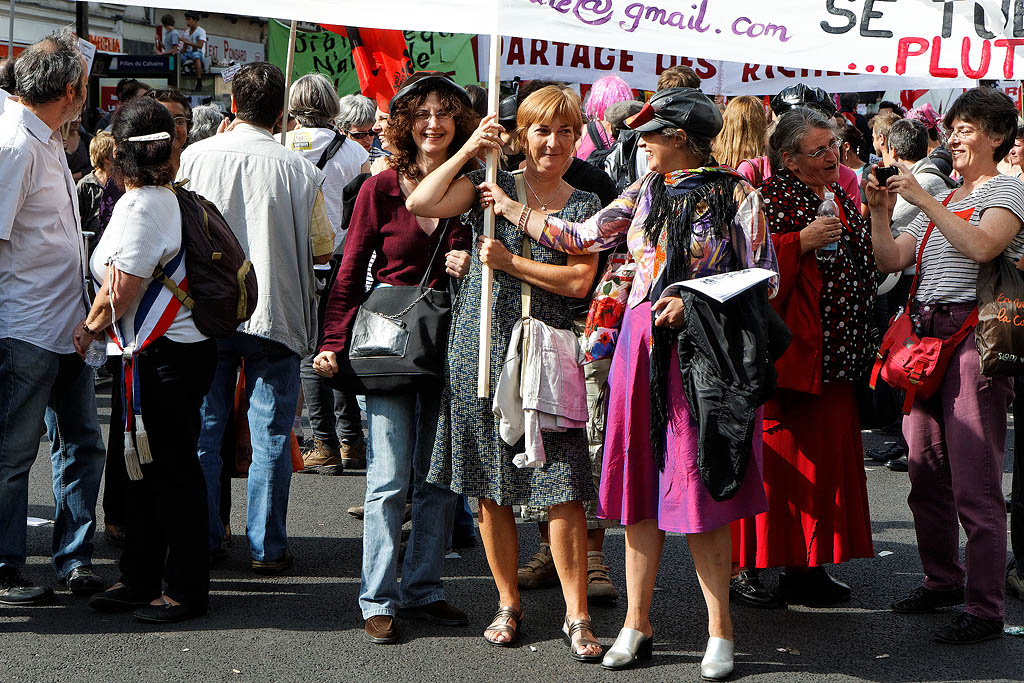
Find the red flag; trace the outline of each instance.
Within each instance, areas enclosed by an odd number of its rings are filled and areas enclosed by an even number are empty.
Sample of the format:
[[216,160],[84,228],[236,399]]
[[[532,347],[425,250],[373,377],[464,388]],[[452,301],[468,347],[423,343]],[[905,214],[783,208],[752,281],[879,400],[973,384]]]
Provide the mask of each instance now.
[[923,90],[902,90],[900,96],[902,107],[906,110],[912,109],[917,100],[929,91],[925,89]]
[[380,109],[387,111],[388,104],[400,85],[413,71],[413,67],[407,45],[402,31],[396,30],[371,29],[320,24],[323,28],[348,38],[352,46],[354,62],[362,93],[371,99],[375,99]]

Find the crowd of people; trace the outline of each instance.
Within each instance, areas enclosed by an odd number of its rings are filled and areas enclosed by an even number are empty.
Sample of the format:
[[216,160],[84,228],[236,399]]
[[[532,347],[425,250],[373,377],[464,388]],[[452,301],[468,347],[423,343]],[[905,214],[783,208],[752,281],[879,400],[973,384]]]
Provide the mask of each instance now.
[[[244,65],[231,81],[234,117],[135,81],[120,84],[118,108],[89,140],[78,132],[89,76],[73,35],[66,31],[44,38],[0,71],[0,397],[0,605],[45,605],[54,591],[25,580],[28,479],[43,423],[50,441],[54,496],[53,565],[58,581],[97,610],[164,624],[202,616],[209,608],[210,572],[231,540],[229,477],[247,470],[246,533],[252,572],[276,576],[293,568],[286,527],[292,471],[329,475],[366,468],[366,500],[349,510],[364,526],[359,606],[370,643],[395,642],[399,616],[464,627],[469,616],[445,598],[443,555],[476,535],[468,499],[478,500],[479,534],[497,591],[497,610],[482,636],[495,647],[516,645],[527,611],[522,591],[559,584],[566,607],[561,632],[573,659],[622,670],[652,656],[656,621],[651,604],[666,532],[685,534],[706,605],[708,641],[699,672],[706,680],[724,680],[734,672],[733,602],[756,608],[841,605],[853,592],[825,567],[874,555],[861,436],[863,390],[888,319],[905,308],[920,336],[950,337],[971,321],[980,265],[1001,257],[1024,262],[1024,128],[1010,99],[991,87],[968,90],[940,117],[929,105],[909,112],[885,101],[869,122],[851,101],[802,84],[778,92],[767,107],[756,97],[709,98],[687,66],[666,70],[646,103],[615,75],[597,81],[584,99],[563,83],[531,81],[501,100],[497,114],[484,115],[482,88],[466,89],[441,72],[414,72],[384,106],[358,94],[340,97],[324,75],[306,74],[287,89],[282,70],[266,62]],[[1013,378],[981,374],[977,347],[969,340],[958,345],[934,397],[916,400],[885,448],[867,454],[911,475],[910,503],[925,580],[891,609],[907,614],[964,606],[934,637],[952,645],[1001,637],[1005,593],[1024,599],[1020,568],[1006,561],[1007,503],[1014,555],[1024,558],[1024,468],[1018,448],[1011,501],[1003,501],[1002,472]],[[394,391],[362,391],[349,352],[370,340],[360,322],[368,296],[393,286],[453,297],[447,335],[432,353],[441,379]],[[210,336],[191,298],[187,191],[198,194],[201,217],[228,225],[259,284],[251,315],[232,333]],[[773,270],[771,279],[740,296],[746,334],[672,283],[751,268]],[[612,645],[602,646],[587,605],[619,597],[603,553],[606,528],[624,526],[626,618]],[[103,477],[105,536],[124,548],[113,584],[91,569],[97,506]],[[698,354],[707,345],[741,369],[749,384],[716,391],[700,377]],[[599,355],[586,334],[608,281],[621,291],[609,346]],[[102,443],[95,396],[98,372],[112,375],[110,437]],[[541,545],[520,567],[519,521],[539,524]],[[183,40],[165,16],[165,48],[196,45],[197,26]],[[491,290],[491,342],[481,341],[481,293]],[[308,449],[295,456],[306,412],[313,433]],[[117,349],[98,371],[89,356],[97,346]],[[761,569],[782,568],[777,587],[761,583]],[[502,166],[490,181],[483,161],[494,152]],[[239,432],[246,430],[246,462],[239,464]],[[959,527],[966,531],[966,563],[960,562]],[[491,380],[478,383],[482,353]]]

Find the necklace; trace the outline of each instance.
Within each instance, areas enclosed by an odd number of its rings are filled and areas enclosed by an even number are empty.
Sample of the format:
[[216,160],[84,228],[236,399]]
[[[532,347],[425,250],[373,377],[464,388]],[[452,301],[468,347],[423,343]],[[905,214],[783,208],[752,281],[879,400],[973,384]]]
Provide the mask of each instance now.
[[537,193],[529,182],[525,170],[523,173],[523,177],[528,189],[541,204],[541,211],[547,211],[546,205],[556,198],[560,191],[560,187],[557,187],[553,196],[547,201],[543,200]]

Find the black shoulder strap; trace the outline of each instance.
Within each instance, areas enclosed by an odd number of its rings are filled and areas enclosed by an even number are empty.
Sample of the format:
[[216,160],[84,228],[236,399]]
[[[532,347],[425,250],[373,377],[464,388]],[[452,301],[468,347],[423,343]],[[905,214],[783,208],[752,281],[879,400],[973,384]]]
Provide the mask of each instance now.
[[598,122],[591,121],[587,123],[588,133],[595,146],[595,149],[600,150],[608,149],[598,129]]
[[920,172],[931,174],[940,177],[949,189],[954,189],[959,186],[956,181],[951,178],[940,170],[936,168],[924,167]]
[[346,136],[336,131],[335,132],[334,138],[324,151],[316,165],[321,170],[323,170],[327,163],[340,149],[346,140]]
[[438,227],[441,231],[440,237],[425,271],[420,283],[420,287],[426,287],[430,279],[438,255],[441,251],[446,242],[449,226],[454,218],[443,219],[443,228],[439,222]]

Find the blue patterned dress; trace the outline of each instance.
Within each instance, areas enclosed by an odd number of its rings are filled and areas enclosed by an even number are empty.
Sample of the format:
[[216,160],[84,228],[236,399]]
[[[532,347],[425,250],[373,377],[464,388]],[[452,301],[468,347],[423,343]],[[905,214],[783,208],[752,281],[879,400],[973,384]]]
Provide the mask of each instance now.
[[[512,456],[525,450],[522,438],[516,446],[509,446],[499,436],[497,419],[492,412],[493,395],[514,324],[521,318],[521,281],[503,272],[494,270],[492,330],[490,357],[491,386],[488,399],[477,399],[480,297],[482,268],[475,242],[470,269],[454,303],[447,362],[448,368],[428,481],[462,494],[494,500],[500,505],[528,505],[544,507],[566,502],[595,499],[585,429],[543,433],[546,463],[541,469],[514,467]],[[531,316],[557,329],[571,329],[573,325],[572,299],[532,287]],[[575,189],[562,211],[551,214],[570,222],[584,221],[602,207],[596,195]],[[503,217],[496,218],[495,236],[512,254],[522,253],[523,231]],[[541,263],[567,265],[567,255],[530,241],[532,259]],[[477,235],[482,234],[483,212],[476,207],[462,217]],[[498,183],[508,195],[516,197],[513,176],[499,170]],[[476,171],[467,175],[475,186],[484,180],[484,171]]]

